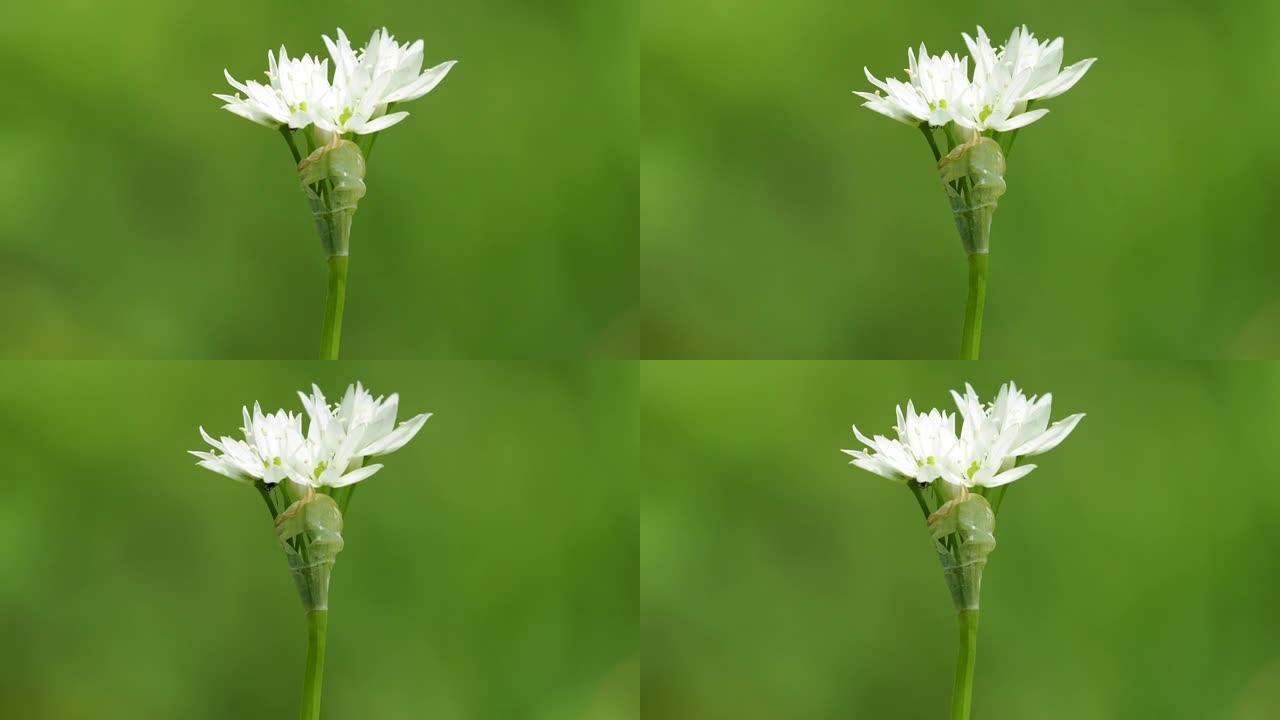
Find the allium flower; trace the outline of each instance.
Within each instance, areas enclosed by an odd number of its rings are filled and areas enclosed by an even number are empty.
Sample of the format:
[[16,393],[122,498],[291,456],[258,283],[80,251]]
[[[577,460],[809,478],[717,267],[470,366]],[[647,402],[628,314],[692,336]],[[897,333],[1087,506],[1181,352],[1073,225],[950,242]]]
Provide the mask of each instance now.
[[1040,43],[1024,24],[1014,29],[1005,45],[997,50],[993,47],[984,29],[979,25],[977,40],[966,33],[962,34],[974,61],[974,86],[981,88],[988,86],[1010,86],[1016,78],[1026,76],[1025,83],[1013,94],[1016,103],[1053,98],[1064,93],[1080,80],[1097,59],[1089,57],[1062,70],[1064,41],[1062,37]]
[[365,48],[355,51],[344,31],[338,28],[336,42],[327,36],[323,38],[335,65],[334,98],[327,117],[321,119],[320,126],[331,131],[364,133],[377,131],[394,124],[408,115],[403,112],[385,114],[388,106],[393,103],[410,101],[422,97],[437,86],[457,61],[447,61],[422,72],[423,56],[423,40],[401,46],[385,28],[374,31]]
[[[986,295],[991,229],[995,210],[1007,190],[1006,160],[1020,129],[1047,115],[1047,108],[1031,108],[1032,103],[1062,94],[1084,75],[1096,59],[1091,58],[1062,69],[1063,39],[1039,42],[1024,25],[1014,30],[1005,47],[994,48],[984,29],[979,26],[977,39],[963,34],[972,58],[946,53],[932,57],[921,44],[919,57],[910,49],[906,83],[892,78],[881,81],[864,68],[867,79],[878,89],[872,93],[856,91],[866,108],[921,130],[929,146],[969,265],[969,291],[966,299],[960,358],[977,360]],[[973,73],[969,75],[969,60],[973,59]]]
[[408,116],[407,112],[387,113],[389,104],[417,99],[434,89],[454,65],[455,61],[442,63],[422,72],[423,40],[400,46],[385,28],[374,32],[367,46],[358,50],[353,49],[344,31],[338,29],[336,42],[325,36],[324,40],[335,66],[332,82],[328,75],[328,63],[305,55],[300,59],[290,59],[282,46],[279,61],[269,52],[268,85],[253,81],[240,83],[224,70],[228,82],[239,92],[235,95],[214,94],[226,103],[223,108],[266,126],[300,129],[312,126],[329,133],[365,135],[382,131]]
[[306,469],[304,477],[295,481],[313,486],[343,487],[367,478],[379,470],[383,465],[361,466],[365,458],[386,455],[399,449],[417,434],[431,414],[420,414],[396,426],[395,421],[398,408],[398,394],[375,398],[359,383],[348,387],[340,404],[330,406],[318,386],[313,385],[311,397],[299,392],[299,396],[309,417],[305,460],[301,463]]
[[308,55],[295,59],[289,58],[285,47],[281,45],[278,63],[274,54],[268,50],[269,69],[266,73],[270,84],[264,85],[252,79],[243,84],[235,80],[228,70],[223,70],[227,81],[238,91],[236,95],[214,94],[215,98],[225,101],[224,109],[267,127],[286,125],[294,129],[304,128],[312,123],[331,92],[326,62]]
[[1083,417],[1084,413],[1073,414],[1049,426],[1052,401],[1052,394],[1027,397],[1011,382],[1001,386],[994,401],[989,405],[984,405],[970,384],[966,384],[964,396],[953,390],[952,395],[961,416],[964,420],[961,441],[971,447],[991,448],[997,445],[1007,445],[1006,457],[1013,459],[1041,454],[1054,448],[1070,434]]
[[269,51],[268,85],[253,80],[242,84],[224,70],[228,82],[238,91],[235,95],[215,94],[225,109],[256,123],[279,130],[292,158],[322,246],[328,258],[328,290],[325,300],[320,356],[324,359],[338,359],[353,216],[368,190],[365,180],[368,159],[379,133],[408,116],[406,111],[391,112],[393,105],[421,97],[436,87],[456,62],[447,61],[422,72],[423,40],[399,44],[385,28],[373,32],[367,46],[355,51],[344,31],[339,28],[336,41],[324,36],[334,64],[334,76],[330,79],[327,62],[305,55],[300,59],[290,59],[284,47],[280,47],[279,60]]
[[912,49],[908,48],[909,65],[906,71],[908,79],[906,83],[890,77],[881,82],[864,66],[864,74],[878,90],[874,93],[854,91],[856,95],[868,101],[863,106],[911,126],[927,121],[931,126],[942,126],[952,121],[953,103],[969,88],[968,59],[946,52],[939,56],[930,56],[925,45],[921,43],[918,59]]
[[358,383],[348,387],[341,403],[330,406],[318,387],[313,385],[312,395],[299,394],[309,419],[307,430],[304,435],[301,416],[281,410],[266,416],[256,403],[251,417],[247,407],[244,411],[243,441],[228,437],[215,440],[201,428],[200,433],[213,452],[191,451],[200,461],[198,465],[248,484],[260,481],[270,486],[287,479],[298,485],[316,488],[348,486],[368,478],[382,468],[381,464],[364,465],[367,458],[385,455],[399,449],[415,436],[431,414],[420,414],[397,426],[395,422],[398,406],[398,395],[375,398]]
[[905,414],[900,405],[896,410],[897,422],[893,429],[898,439],[877,435],[869,439],[853,426],[854,435],[870,450],[842,450],[854,458],[852,464],[891,480],[902,482],[912,480],[925,485],[942,476],[957,483],[963,476],[963,457],[955,429],[955,415],[934,409],[926,413],[917,413],[912,402],[908,401]]
[[1084,414],[1072,415],[1050,427],[1048,423],[1052,396],[1026,398],[1012,382],[1001,387],[994,403],[984,406],[971,386],[966,383],[966,396],[953,393],[963,424],[960,433],[956,433],[954,415],[934,409],[926,413],[917,413],[910,401],[905,414],[897,408],[896,439],[877,435],[869,439],[854,426],[852,431],[866,449],[841,451],[854,458],[852,464],[886,478],[900,482],[912,481],[926,486],[938,478],[955,486],[992,488],[1008,484],[1029,474],[1036,465],[1017,465],[1019,458],[1043,453],[1057,446],[1075,427]]
[[1052,396],[1027,397],[1011,382],[1002,386],[993,402],[984,406],[971,385],[965,384],[965,395],[952,392],[963,424],[958,436],[955,429],[955,416],[935,409],[927,413],[917,413],[909,401],[905,414],[897,409],[896,440],[880,436],[868,439],[854,426],[853,431],[866,449],[842,451],[854,458],[852,464],[908,486],[921,512],[959,621],[961,645],[952,696],[952,718],[969,719],[971,702],[982,582],[988,559],[996,547],[996,518],[1008,484],[1033,471],[1035,465],[1017,465],[1021,457],[1043,453],[1057,446],[1075,427],[1084,414],[1075,414],[1049,426]]
[[274,485],[298,472],[306,444],[302,431],[301,416],[281,411],[268,415],[264,413],[256,402],[251,416],[247,407],[243,409],[243,425],[240,429],[245,439],[241,440],[226,436],[217,441],[201,427],[198,431],[214,452],[189,451],[200,460],[198,465],[235,480],[249,484],[259,480],[268,485]]
[[968,73],[968,59],[945,52],[940,56],[929,56],[922,44],[918,61],[910,49],[906,83],[888,77],[882,83],[864,68],[867,78],[878,90],[874,93],[854,92],[865,101],[864,106],[901,122],[916,125],[926,121],[934,128],[952,123],[971,131],[1007,132],[1023,127],[1045,116],[1047,109],[1028,110],[1028,102],[1056,97],[1072,87],[1087,71],[1097,58],[1089,58],[1061,70],[1064,43],[1062,38],[1040,43],[1026,27],[1015,28],[1005,46],[994,49],[984,29],[979,26],[977,40],[963,33],[973,64],[973,74]]

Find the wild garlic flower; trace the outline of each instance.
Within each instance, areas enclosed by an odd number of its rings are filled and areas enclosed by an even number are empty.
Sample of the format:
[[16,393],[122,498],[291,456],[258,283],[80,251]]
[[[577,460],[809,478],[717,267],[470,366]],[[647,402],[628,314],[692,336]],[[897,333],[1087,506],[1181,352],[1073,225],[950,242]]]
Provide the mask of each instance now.
[[385,28],[375,31],[364,48],[355,52],[344,31],[338,28],[336,41],[325,35],[323,39],[335,63],[334,90],[330,111],[319,123],[323,129],[338,133],[353,132],[360,134],[379,131],[396,123],[407,116],[406,112],[386,113],[390,104],[418,99],[432,90],[443,80],[456,61],[447,61],[422,72],[423,56],[423,40],[401,46]]
[[966,383],[964,396],[953,390],[952,395],[961,416],[964,420],[961,441],[971,446],[981,448],[990,448],[998,444],[1007,445],[1006,457],[1014,459],[1042,454],[1056,447],[1072,432],[1085,413],[1073,414],[1053,424],[1049,424],[1052,402],[1052,394],[1026,397],[1013,382],[1001,386],[995,399],[988,405],[984,405],[971,385]]
[[301,416],[281,410],[272,414],[264,414],[256,402],[251,415],[247,407],[243,409],[243,425],[240,429],[245,440],[225,436],[216,441],[201,426],[198,431],[214,452],[191,451],[192,455],[200,459],[199,466],[238,481],[250,484],[260,480],[268,485],[274,485],[296,474],[305,451],[306,441],[302,433]]
[[340,403],[330,406],[319,387],[313,384],[311,396],[298,392],[309,419],[305,457],[301,464],[305,469],[306,479],[298,481],[315,486],[341,487],[358,482],[377,472],[383,465],[362,466],[366,458],[381,456],[398,450],[414,437],[430,417],[430,413],[419,414],[397,426],[395,422],[398,409],[398,394],[375,398],[359,383],[348,387]]
[[1012,85],[1015,79],[1025,76],[1027,81],[1013,94],[1016,103],[1053,98],[1066,92],[1080,80],[1097,59],[1088,58],[1063,69],[1064,41],[1062,37],[1040,43],[1024,24],[1014,29],[1003,47],[994,48],[984,29],[979,25],[976,40],[965,33],[961,33],[974,61],[974,86],[981,88]]
[[867,101],[864,106],[900,122],[912,125],[928,122],[932,126],[944,126],[953,120],[954,103],[969,88],[968,59],[946,52],[939,56],[930,56],[925,45],[921,44],[918,56],[908,47],[907,83],[887,76],[884,81],[878,80],[867,67],[863,69],[866,77],[878,89],[876,93],[854,92]]
[[[1048,112],[1045,108],[1027,109],[1030,102],[1056,97],[1074,86],[1097,59],[1089,58],[1062,69],[1064,40],[1060,38],[1040,43],[1026,27],[1015,28],[1005,46],[994,48],[984,29],[979,26],[977,40],[963,33],[971,57],[962,59],[957,55],[928,56],[922,44],[918,61],[910,49],[906,83],[890,78],[880,82],[864,67],[865,75],[878,90],[873,93],[855,91],[867,108],[907,124],[916,125],[926,122],[933,128],[952,124],[971,132],[1008,132],[1025,126],[1043,117]],[[968,60],[973,59],[972,76],[968,71]]]
[[265,85],[253,80],[241,84],[225,69],[224,74],[229,84],[238,91],[236,95],[213,94],[225,103],[224,108],[256,123],[272,128],[284,125],[296,129],[307,127],[315,121],[316,115],[331,92],[326,62],[305,54],[302,58],[289,58],[285,47],[281,45],[278,62],[273,52],[268,51],[269,68],[266,74],[269,82]]
[[[268,84],[251,81],[240,83],[224,70],[228,82],[238,91],[235,95],[215,94],[227,110],[267,127],[315,128],[326,133],[364,135],[379,132],[407,117],[408,112],[387,113],[390,104],[417,99],[434,89],[456,62],[447,61],[420,73],[423,60],[423,40],[400,46],[385,28],[374,32],[367,46],[358,50],[353,49],[344,31],[338,29],[336,42],[325,36],[324,40],[335,66],[332,81],[328,73],[328,63],[305,55],[300,59],[289,59],[285,47],[281,47],[279,61],[269,52]],[[322,136],[317,145],[328,141]]]
[[256,403],[252,415],[244,409],[243,441],[226,436],[217,441],[200,428],[201,435],[212,451],[191,451],[200,461],[199,466],[248,484],[259,481],[272,486],[286,479],[299,486],[314,488],[337,488],[349,486],[366,479],[382,468],[381,464],[365,465],[366,459],[391,453],[399,449],[415,436],[431,414],[420,414],[397,426],[398,395],[375,398],[357,382],[348,388],[340,404],[329,405],[318,387],[314,386],[310,396],[299,393],[308,418],[308,426],[304,434],[301,416],[281,410],[273,414],[264,414]]
[[991,404],[983,405],[970,385],[966,384],[966,395],[952,392],[963,424],[960,433],[956,433],[954,415],[934,409],[926,413],[917,413],[912,403],[908,401],[906,414],[897,409],[896,439],[879,435],[869,438],[853,426],[853,433],[866,448],[842,451],[855,459],[850,463],[890,480],[928,485],[938,478],[954,486],[993,488],[1008,484],[1028,475],[1037,466],[1030,464],[1017,465],[1020,458],[1040,454],[1054,448],[1071,433],[1084,415],[1075,414],[1049,426],[1052,395],[1028,398],[1012,383],[1006,383]]

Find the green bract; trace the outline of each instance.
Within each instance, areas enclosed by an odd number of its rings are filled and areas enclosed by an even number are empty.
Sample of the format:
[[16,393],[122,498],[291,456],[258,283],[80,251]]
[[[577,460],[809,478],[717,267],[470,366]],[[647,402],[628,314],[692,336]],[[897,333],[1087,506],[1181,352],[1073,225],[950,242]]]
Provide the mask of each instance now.
[[928,528],[944,572],[944,576],[957,610],[977,610],[979,606],[982,574],[989,554],[994,550],[996,543],[994,536],[995,515],[988,501],[982,496],[975,493],[964,493],[958,498],[948,501],[928,518]]
[[348,255],[351,223],[359,202],[366,194],[365,175],[365,159],[359,147],[354,142],[335,137],[334,141],[317,149],[298,164],[298,172],[301,184],[310,204],[321,239],[329,256],[344,256]]
[[334,500],[325,494],[311,492],[292,504],[277,517],[275,523],[278,538],[285,552],[305,610],[327,610],[329,582],[337,554],[343,549],[344,543],[341,533],[343,528],[343,516]]
[[938,172],[952,209],[956,225],[966,252],[971,255],[988,252],[992,217],[999,198],[1007,192],[1004,177],[1006,169],[1004,155],[999,144],[989,137],[975,136],[971,140],[956,147],[938,162]]

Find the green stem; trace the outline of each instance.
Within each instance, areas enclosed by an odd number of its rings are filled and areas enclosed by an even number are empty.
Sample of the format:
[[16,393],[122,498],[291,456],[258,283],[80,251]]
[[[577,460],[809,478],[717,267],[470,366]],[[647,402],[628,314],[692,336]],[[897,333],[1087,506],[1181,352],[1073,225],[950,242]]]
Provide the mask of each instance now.
[[932,129],[927,121],[922,123],[918,126],[924,135],[930,147],[936,163],[940,161],[942,156],[936,142]]
[[286,125],[282,125],[279,129],[287,143],[294,159],[295,165],[301,162],[302,157],[296,145],[293,135],[293,131]]
[[972,687],[976,657],[979,610],[975,609],[959,611],[958,615],[960,630],[960,644],[951,704],[951,720],[969,720],[972,698]]
[[259,481],[254,484],[263,498],[273,520],[277,517],[278,513],[275,504],[272,499],[270,490],[263,481]]
[[328,614],[328,610],[312,610],[307,613],[308,627],[308,649],[304,690],[301,714],[301,720],[319,720],[320,713]]
[[930,511],[919,484],[914,481],[908,481],[911,489],[926,520],[927,520],[930,515]]
[[998,515],[1005,494],[1009,486],[1003,485],[996,488],[992,489],[987,498],[992,508],[993,515]]
[[328,258],[328,287],[322,333],[321,359],[332,360],[338,359],[347,277],[348,257],[344,255],[335,255]]
[[985,303],[988,271],[988,253],[969,254],[968,292],[966,304],[961,353],[961,360],[977,360],[979,356],[983,312]]

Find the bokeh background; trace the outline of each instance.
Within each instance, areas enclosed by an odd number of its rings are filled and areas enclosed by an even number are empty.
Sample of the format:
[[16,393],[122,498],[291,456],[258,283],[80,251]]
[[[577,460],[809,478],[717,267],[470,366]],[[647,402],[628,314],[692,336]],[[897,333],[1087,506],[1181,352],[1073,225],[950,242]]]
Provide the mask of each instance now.
[[360,44],[384,24],[402,41],[425,38],[427,65],[453,58],[460,62],[436,91],[406,107],[412,116],[380,138],[368,170],[369,193],[355,218],[343,355],[355,359],[612,357],[632,354],[637,334],[636,235],[638,231],[638,31],[630,2],[479,0],[471,2],[229,0],[218,3],[50,0],[9,6],[0,27],[0,67],[22,87],[0,127],[0,338],[0,356],[40,358],[308,358],[317,355],[325,284],[324,258],[285,143],[276,133],[224,112],[210,93],[227,91],[223,67],[239,79],[263,78],[267,50],[285,44],[293,55],[325,51],[320,35],[341,26]]
[[1280,369],[1259,364],[955,363],[672,363],[645,364],[640,380],[641,430],[646,445],[641,520],[641,603],[645,715],[669,720],[723,718],[743,720],[943,717],[948,707],[957,643],[955,615],[918,509],[907,489],[847,464],[841,448],[857,447],[850,424],[868,433],[889,431],[895,405],[913,398],[918,407],[951,407],[947,391],[970,379],[985,398],[1011,377],[1031,392],[1053,391],[1055,419],[1077,411],[1089,414],[1061,446],[1037,459],[1038,469],[1009,489],[998,520],[996,548],[985,573],[973,714],[975,718],[1257,720],[1280,717],[1280,531],[1280,466],[1266,439],[1280,436]]
[[235,434],[243,402],[301,410],[294,391],[317,381],[332,397],[358,378],[378,393],[400,392],[402,417],[425,410],[435,413],[418,436],[354,493],[333,581],[324,710],[328,718],[627,720],[639,717],[635,371],[616,364],[583,365],[278,363],[10,364],[0,372],[0,428],[7,456],[0,529],[0,717],[38,720],[74,718],[296,718],[306,646],[304,614],[266,512],[255,490],[197,467],[186,451],[200,447],[197,425],[217,434]]
[[904,76],[907,48],[925,42],[932,52],[965,49],[960,33],[982,23],[997,42],[1023,22],[1041,37],[1065,36],[1067,62],[1098,56],[1098,63],[1072,91],[1046,104],[1051,112],[1020,135],[1009,161],[1009,189],[995,217],[983,357],[1195,358],[1280,356],[1280,297],[1275,280],[1280,258],[1275,180],[1280,138],[1272,128],[1280,97],[1269,90],[1280,62],[1280,4],[1259,0],[1226,3],[1087,0],[1072,3],[807,1],[801,3],[657,0],[646,4],[642,16],[642,339],[646,357],[779,358],[953,358],[958,351],[966,279],[965,258],[921,133],[864,109],[850,91],[871,88],[862,73]]

